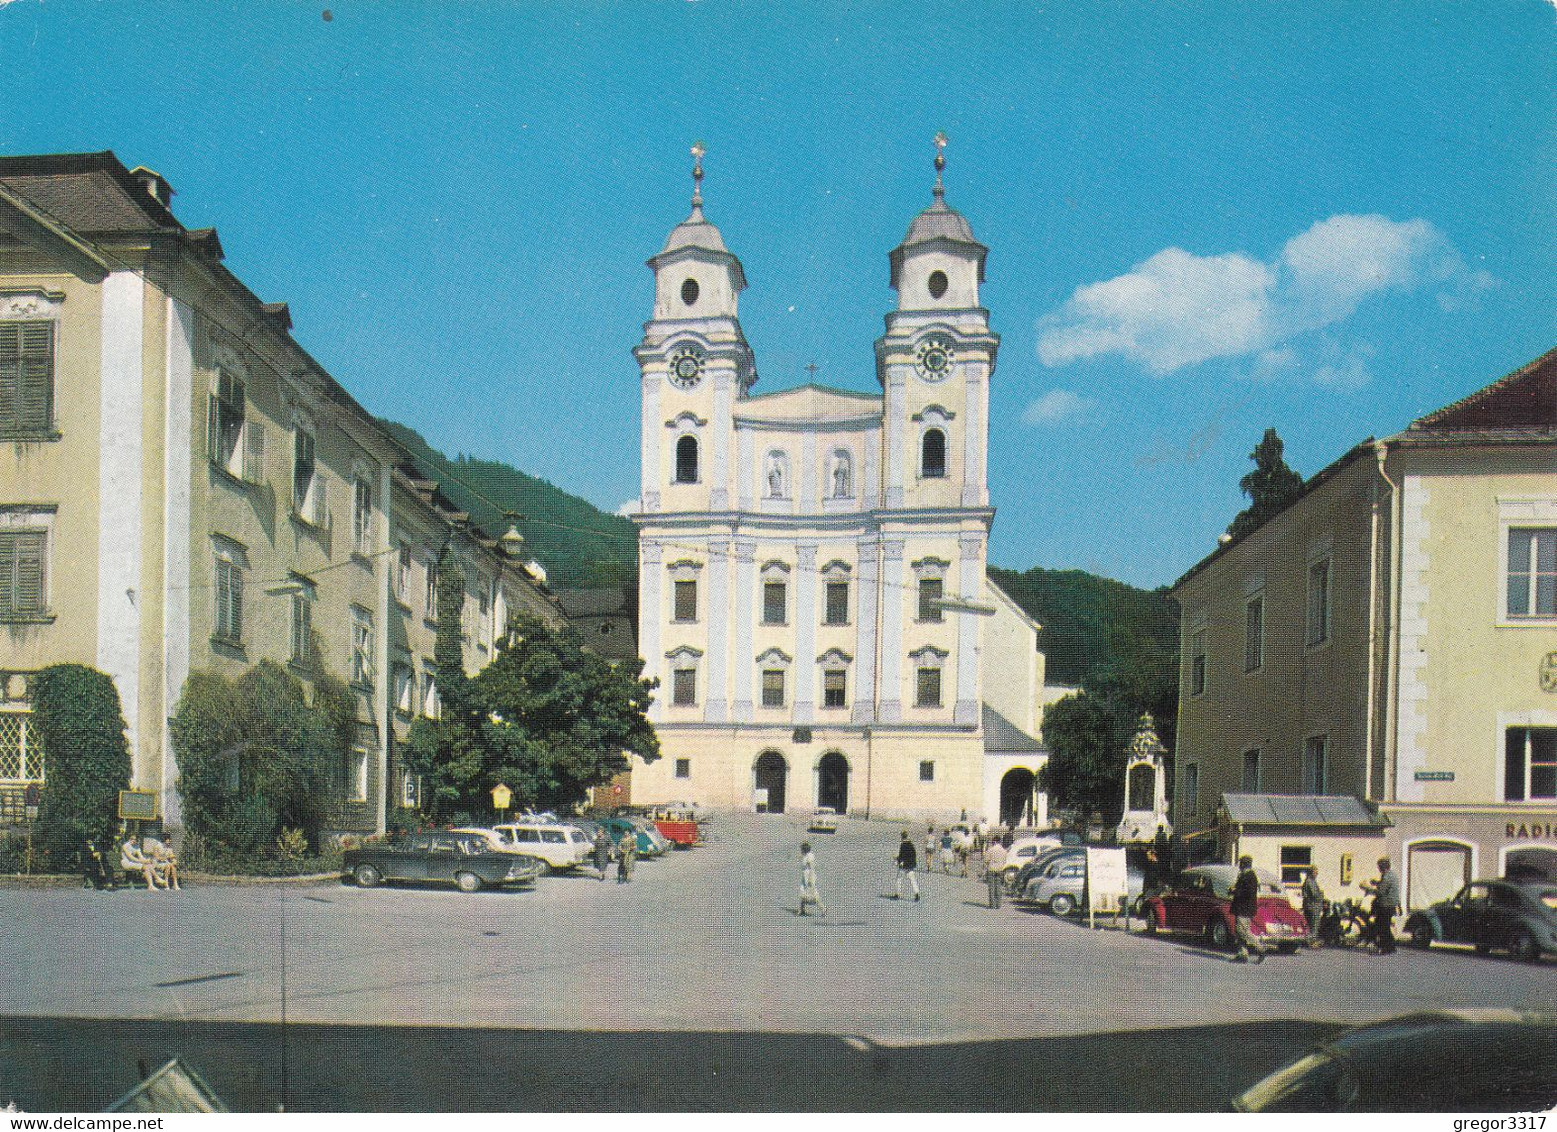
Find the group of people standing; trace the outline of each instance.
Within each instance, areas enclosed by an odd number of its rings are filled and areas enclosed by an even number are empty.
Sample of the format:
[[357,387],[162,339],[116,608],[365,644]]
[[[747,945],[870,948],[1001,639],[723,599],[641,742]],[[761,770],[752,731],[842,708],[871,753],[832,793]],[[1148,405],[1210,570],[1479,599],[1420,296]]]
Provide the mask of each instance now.
[[610,835],[604,826],[598,826],[592,848],[592,860],[602,882],[606,879],[613,855],[617,864],[617,884],[630,883],[637,852],[636,834],[631,830],[626,830],[620,840],[613,844]]
[[[1230,909],[1234,918],[1237,951],[1234,962],[1262,963],[1267,947],[1253,932],[1253,919],[1258,908],[1259,880],[1254,868],[1252,857],[1245,855],[1239,858],[1239,873],[1234,885]],[[1372,895],[1371,920],[1367,940],[1375,954],[1388,955],[1397,951],[1392,925],[1400,910],[1401,896],[1399,879],[1388,857],[1380,857],[1377,863],[1379,871],[1377,880],[1362,884],[1363,891]],[[1302,910],[1308,925],[1310,947],[1318,947],[1320,942],[1320,926],[1328,905],[1315,867],[1311,866],[1305,872],[1301,890]]]

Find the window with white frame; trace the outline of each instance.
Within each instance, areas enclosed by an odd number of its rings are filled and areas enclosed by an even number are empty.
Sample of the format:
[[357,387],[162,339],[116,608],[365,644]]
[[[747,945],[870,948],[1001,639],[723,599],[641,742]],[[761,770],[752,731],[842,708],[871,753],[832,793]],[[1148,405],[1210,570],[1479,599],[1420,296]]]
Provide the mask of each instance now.
[[44,782],[46,774],[44,751],[40,735],[30,711],[0,711],[0,783],[19,785]]
[[1256,595],[1246,600],[1245,611],[1245,672],[1253,672],[1262,668],[1264,659],[1264,606],[1263,595]]
[[48,563],[53,511],[27,507],[13,508],[0,507],[0,621],[25,621],[48,618]]
[[436,557],[428,556],[426,560],[424,618],[431,622],[436,620],[437,613],[439,569]]
[[847,671],[841,669],[825,669],[823,673],[823,708],[847,708]]
[[353,549],[358,555],[369,556],[373,553],[373,490],[371,482],[367,475],[359,473],[354,478],[353,501]]
[[397,661],[393,667],[393,691],[395,710],[403,716],[409,717],[414,713],[416,706],[416,693],[414,671],[408,658]]
[[1203,627],[1190,633],[1190,671],[1189,675],[1190,695],[1195,696],[1204,694],[1207,684],[1207,632]]
[[1312,846],[1282,845],[1280,849],[1280,858],[1281,882],[1285,885],[1301,885],[1313,863]]
[[1509,619],[1557,619],[1557,527],[1510,527],[1507,532],[1507,568],[1506,613]]
[[252,483],[260,483],[264,477],[264,431],[260,422],[249,417],[246,401],[246,381],[239,373],[224,367],[218,370],[216,382],[208,404],[208,455],[211,462],[230,475]]
[[1545,801],[1557,798],[1557,727],[1540,727],[1518,726],[1505,729],[1505,801]]
[[351,683],[370,688],[374,679],[374,628],[371,613],[363,607],[354,605],[351,610],[352,653],[351,662]]
[[927,645],[909,655],[916,673],[915,706],[919,708],[940,708],[943,702],[942,674],[945,661],[950,654],[945,651]]
[[424,660],[422,666],[421,715],[431,719],[441,719],[441,700],[437,686],[437,669],[431,660]]
[[236,541],[217,536],[213,538],[214,583],[213,588],[215,601],[213,638],[220,643],[235,647],[242,647],[245,574],[247,566],[246,549]]
[[394,579],[394,589],[397,600],[407,606],[410,600],[411,579],[413,555],[409,544],[403,541],[399,543],[396,557]]
[[1308,568],[1307,581],[1306,644],[1310,647],[1322,645],[1331,638],[1331,559],[1327,557],[1310,563]]
[[700,650],[684,645],[666,654],[671,673],[671,702],[673,706],[688,707],[697,704],[697,671],[702,654]]
[[49,436],[53,428],[54,357],[55,324],[53,320],[0,322],[0,438],[28,438]]
[[674,599],[673,620],[677,622],[688,623],[697,621],[697,583],[695,578],[691,579],[673,581]]
[[347,800],[353,802],[367,801],[368,791],[370,757],[368,751],[360,748],[354,748],[349,752],[346,772],[347,790]]
[[310,581],[294,574],[290,582],[290,659],[292,664],[311,669],[314,658],[312,611],[316,593],[314,585]]
[[322,527],[326,525],[325,491],[317,465],[315,433],[300,420],[294,423],[293,448],[293,511],[298,517],[311,524]]
[[1325,794],[1328,787],[1327,736],[1311,736],[1304,741],[1302,760],[1303,792],[1309,794]]
[[1256,749],[1243,752],[1242,761],[1242,773],[1241,788],[1243,793],[1253,794],[1260,792],[1261,782],[1261,752]]
[[945,577],[950,563],[937,558],[929,557],[911,563],[917,580],[917,620],[922,623],[938,623],[944,621],[944,614],[940,604],[945,592]]
[[760,680],[761,706],[771,708],[783,708],[786,703],[787,678],[792,664],[792,658],[780,649],[771,647],[757,658]]
[[761,579],[762,589],[762,623],[766,625],[782,625],[787,624],[788,566],[779,562],[770,562],[763,567]]
[[1197,812],[1198,806],[1199,769],[1198,763],[1188,763],[1184,768],[1180,789],[1179,797],[1181,817],[1193,815]]

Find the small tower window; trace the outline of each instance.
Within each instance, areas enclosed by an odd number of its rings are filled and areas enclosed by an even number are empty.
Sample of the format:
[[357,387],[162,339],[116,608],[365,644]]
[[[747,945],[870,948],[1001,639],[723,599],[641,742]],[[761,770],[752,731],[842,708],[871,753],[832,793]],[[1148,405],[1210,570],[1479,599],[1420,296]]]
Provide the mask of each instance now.
[[[684,304],[690,306],[696,303],[700,292],[699,284],[695,278],[687,277],[681,286],[680,294]],[[944,291],[944,276],[942,287]]]
[[948,289],[949,284],[946,274],[940,270],[934,270],[928,277],[928,289],[930,296],[934,299],[939,299],[944,296]]
[[689,435],[683,435],[676,443],[676,458],[675,483],[690,484],[698,482],[699,467],[698,444],[696,437]]
[[943,430],[931,428],[925,432],[922,443],[921,478],[943,478],[947,475],[946,464],[946,438]]

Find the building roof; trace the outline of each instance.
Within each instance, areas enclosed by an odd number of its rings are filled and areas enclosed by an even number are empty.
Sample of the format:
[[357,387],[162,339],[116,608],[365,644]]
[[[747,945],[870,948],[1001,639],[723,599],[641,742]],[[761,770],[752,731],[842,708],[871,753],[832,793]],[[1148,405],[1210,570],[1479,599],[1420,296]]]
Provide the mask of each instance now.
[[96,235],[180,232],[184,229],[169,210],[110,150],[99,153],[15,156],[0,157],[0,184],[23,197],[54,220],[80,233]]
[[554,595],[566,613],[571,617],[619,615],[631,616],[633,612],[635,587],[619,585],[582,588],[560,588],[554,591]]
[[988,704],[983,704],[982,711],[983,742],[986,753],[1046,753],[1046,748],[1036,739],[1026,733]]
[[1289,826],[1352,828],[1386,828],[1391,824],[1386,818],[1369,808],[1356,797],[1348,795],[1298,795],[1223,793],[1222,807],[1231,822],[1246,826]]
[[879,416],[882,410],[882,398],[878,395],[849,392],[812,384],[748,397],[737,402],[735,416],[737,420],[786,422],[805,421],[852,420],[865,416]]
[[1557,348],[1503,378],[1460,400],[1414,421],[1407,431],[1407,435],[1422,432],[1438,433],[1465,430],[1480,433],[1507,433],[1528,429],[1548,436],[1557,435]]
[[903,260],[908,250],[917,246],[940,242],[964,247],[973,251],[977,258],[979,282],[983,283],[988,249],[974,239],[969,223],[960,213],[945,204],[942,188],[937,184],[934,202],[914,218],[902,242],[889,253],[890,283],[895,289],[899,285]]

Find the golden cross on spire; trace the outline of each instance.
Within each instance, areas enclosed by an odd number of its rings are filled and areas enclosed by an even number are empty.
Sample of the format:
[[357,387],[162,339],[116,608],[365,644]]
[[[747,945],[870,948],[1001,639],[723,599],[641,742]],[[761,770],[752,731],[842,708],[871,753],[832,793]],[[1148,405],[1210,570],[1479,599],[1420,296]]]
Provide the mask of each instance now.
[[694,159],[694,168],[693,172],[694,184],[694,191],[692,202],[694,210],[701,208],[702,202],[700,191],[700,187],[703,176],[702,160],[707,151],[704,145],[699,139],[691,147],[690,152]]

